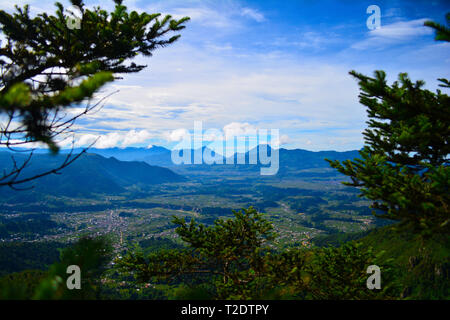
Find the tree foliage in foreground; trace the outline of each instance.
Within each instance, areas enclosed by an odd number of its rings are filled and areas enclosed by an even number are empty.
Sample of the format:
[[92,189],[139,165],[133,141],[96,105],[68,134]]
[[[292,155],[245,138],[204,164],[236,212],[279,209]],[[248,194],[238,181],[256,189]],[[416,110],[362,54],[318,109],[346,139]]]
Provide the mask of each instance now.
[[[381,292],[368,290],[365,282],[368,276],[366,270],[368,266],[375,263],[377,258],[370,250],[364,250],[353,244],[348,244],[340,248],[310,250],[299,248],[277,251],[271,246],[275,237],[272,224],[252,207],[234,213],[234,219],[217,219],[213,226],[205,226],[192,220],[189,224],[183,219],[175,218],[174,222],[178,225],[176,232],[189,246],[185,249],[160,250],[146,255],[138,248],[131,250],[122,258],[116,260],[119,269],[126,274],[132,274],[139,283],[165,283],[169,280],[184,284],[195,279],[192,283],[208,291],[209,297],[217,299],[304,298],[315,299],[361,299],[391,297],[392,291],[390,286],[386,286]],[[386,274],[390,274],[387,267]]]
[[[57,10],[54,14],[42,13],[35,16],[30,15],[29,6],[17,7],[15,13],[9,13],[0,9],[0,31],[3,39],[0,46],[0,145],[10,148],[25,146],[38,142],[46,145],[54,152],[58,152],[57,137],[66,139],[75,121],[100,105],[102,100],[91,105],[91,100],[98,91],[121,74],[140,72],[145,66],[130,61],[139,55],[150,56],[154,50],[174,43],[181,35],[173,33],[185,28],[184,23],[190,18],[174,19],[169,15],[163,17],[158,13],[151,14],[130,11],[118,0],[112,13],[99,7],[91,9],[86,8],[81,0],[71,0],[72,4],[77,5],[82,11],[82,17],[79,28],[69,28],[68,11],[60,2],[56,3]],[[13,186],[33,179],[18,177],[29,160],[22,165],[12,162],[12,168],[0,177],[0,185]],[[74,161],[67,158],[60,168],[39,174],[34,178],[53,173]],[[86,102],[86,108],[79,105]]]
[[[52,265],[45,280],[41,282],[34,295],[33,299],[41,300],[46,299],[100,299],[101,277],[107,268],[109,263],[112,259],[113,249],[109,240],[105,237],[99,237],[95,238],[89,237],[82,237],[72,246],[61,250],[60,261]],[[66,280],[68,276],[67,269],[71,265],[75,265],[79,267],[81,271],[81,290],[69,290],[66,284]]]
[[[364,132],[365,146],[360,152],[360,159],[341,161],[329,161],[331,165],[352,180],[344,184],[360,188],[361,195],[373,201],[372,207],[382,212],[379,217],[400,221],[404,227],[409,227],[415,232],[428,237],[435,232],[448,234],[450,225],[450,194],[449,190],[450,174],[449,159],[450,143],[450,97],[440,90],[433,92],[423,88],[424,81],[413,82],[406,73],[401,73],[396,81],[391,85],[387,84],[386,74],[382,71],[376,71],[373,77],[369,77],[351,70],[351,75],[358,79],[361,92],[359,96],[361,104],[367,107],[368,127]],[[449,29],[433,22],[426,23],[437,30],[436,40],[449,41]],[[450,82],[446,79],[438,79],[441,87],[448,88]],[[450,23],[450,15],[447,15],[447,22]]]
[[207,227],[203,224],[199,224],[193,219],[188,223],[183,219],[175,217],[173,222],[178,225],[176,232],[184,241],[190,244],[189,248],[182,250],[162,250],[144,256],[141,250],[131,251],[122,259],[117,260],[123,270],[133,272],[139,281],[149,281],[155,277],[162,280],[173,279],[186,275],[202,277],[206,275],[214,280],[218,297],[223,298],[231,297],[238,298],[247,298],[260,290],[262,285],[259,281],[265,268],[264,257],[270,251],[266,244],[274,239],[273,228],[255,209],[250,208],[242,211],[234,212],[235,219],[217,219],[213,226]]
[[[182,219],[176,219],[179,226],[177,232],[186,242],[187,246],[175,245],[169,241],[149,241],[154,244],[148,251],[139,247],[130,250],[122,257],[115,258],[116,266],[109,265],[112,258],[111,248],[105,238],[82,238],[75,244],[63,250],[60,260],[47,271],[25,271],[0,278],[0,299],[206,299],[430,299],[447,299],[449,295],[449,283],[448,243],[442,235],[425,245],[410,234],[392,232],[392,226],[376,229],[362,239],[345,243],[338,247],[319,248],[315,247],[276,248],[272,225],[252,208],[236,212],[233,219],[218,219],[214,225],[206,226],[193,222],[187,223]],[[66,290],[67,267],[74,264],[81,267],[82,290]],[[369,290],[366,285],[369,275],[366,268],[371,265],[378,265],[381,271],[381,289]]]
[[442,25],[433,21],[427,21],[423,24],[432,28],[436,31],[436,33],[435,40],[440,41],[450,41],[450,27],[449,29],[450,23],[450,12],[446,14],[446,21],[448,26]]
[[[35,270],[28,270],[8,275],[0,279],[0,299],[6,299],[23,300],[32,299],[41,300],[100,299],[101,289],[102,285],[101,281],[101,277],[105,272],[112,258],[113,249],[109,240],[104,237],[82,237],[75,243],[68,247],[61,250],[59,261],[52,264],[47,271]],[[67,273],[67,268],[72,265],[77,265],[81,271],[81,290],[74,289],[72,290],[67,289],[66,281],[70,274]]]

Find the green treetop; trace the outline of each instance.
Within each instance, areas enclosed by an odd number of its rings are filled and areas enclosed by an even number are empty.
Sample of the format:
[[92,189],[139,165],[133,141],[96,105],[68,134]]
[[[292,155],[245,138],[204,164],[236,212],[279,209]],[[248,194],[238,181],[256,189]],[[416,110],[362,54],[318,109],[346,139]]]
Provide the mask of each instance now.
[[[183,29],[188,17],[177,20],[168,15],[162,17],[158,12],[154,14],[131,12],[117,0],[114,11],[109,12],[98,7],[91,9],[86,8],[81,0],[71,0],[72,4],[80,8],[82,15],[79,26],[71,27],[69,11],[60,3],[56,3],[57,10],[54,14],[42,13],[35,16],[31,16],[27,5],[22,8],[16,7],[16,12],[10,13],[0,10],[0,31],[3,37],[0,48],[0,120],[0,145],[11,148],[35,142],[44,143],[54,152],[58,151],[56,137],[69,132],[75,120],[99,105],[89,103],[80,113],[72,108],[90,100],[105,84],[118,78],[120,74],[140,72],[145,66],[129,61],[139,55],[150,56],[155,49],[169,45],[176,41],[181,35],[173,33]],[[22,168],[14,163],[12,170],[0,178],[0,185],[11,185],[23,182],[18,176]]]
[[[416,232],[429,235],[433,232],[448,232],[449,222],[449,192],[450,170],[449,166],[450,108],[450,97],[439,90],[433,92],[423,88],[424,81],[412,82],[406,73],[401,73],[396,81],[391,85],[387,84],[386,75],[383,71],[376,71],[373,78],[351,71],[351,75],[358,79],[361,92],[359,96],[361,104],[367,107],[368,127],[364,132],[365,146],[360,152],[360,159],[341,161],[329,161],[331,166],[350,177],[351,181],[344,184],[360,188],[362,195],[373,201],[372,207],[378,210],[377,215],[383,218],[401,221],[403,226],[409,226]],[[448,41],[449,29],[432,22],[425,23],[437,30],[436,40]],[[449,88],[448,79],[439,79],[441,87]],[[449,14],[446,21],[450,22]]]

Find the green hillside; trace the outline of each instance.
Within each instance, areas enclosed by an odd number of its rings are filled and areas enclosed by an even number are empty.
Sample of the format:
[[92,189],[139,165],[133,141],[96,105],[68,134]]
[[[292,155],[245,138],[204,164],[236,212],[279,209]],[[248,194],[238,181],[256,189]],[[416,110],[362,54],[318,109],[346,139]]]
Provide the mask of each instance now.
[[449,285],[450,281],[450,236],[446,234],[435,235],[429,239],[424,240],[417,237],[414,237],[412,233],[398,233],[393,226],[373,230],[369,235],[359,240],[365,247],[372,247],[377,252],[385,251],[381,256],[381,261],[393,260],[393,264],[398,268],[400,277],[398,281],[402,283],[405,287],[401,296],[408,299],[450,299]]
[[[86,154],[77,159],[73,164],[62,170],[60,174],[52,174],[43,177],[37,181],[24,184],[21,188],[33,188],[34,193],[73,197],[80,196],[91,196],[94,194],[118,194],[124,192],[126,188],[135,184],[148,185],[153,185],[170,182],[180,182],[186,179],[167,168],[149,165],[143,162],[130,162],[120,161],[114,158],[108,158],[95,154]],[[66,156],[62,155],[37,154],[33,156],[31,163],[21,172],[21,177],[25,178],[29,176],[50,170],[55,167],[59,166],[64,160]],[[17,163],[20,164],[27,158],[24,155],[5,152],[0,152],[0,167],[7,168],[12,163],[10,159],[12,155],[16,158]],[[22,196],[9,189],[2,188],[1,194],[5,196]]]
[[372,229],[372,231],[342,234],[334,234],[313,239],[313,243],[318,246],[328,247],[326,246],[336,247],[350,241],[361,243],[365,249],[372,248],[379,256],[380,263],[388,263],[393,265],[397,271],[398,278],[396,280],[403,288],[401,295],[402,298],[411,299],[449,299],[450,269],[450,236],[441,234],[425,240],[415,236],[411,233],[401,232],[397,230],[395,225]]

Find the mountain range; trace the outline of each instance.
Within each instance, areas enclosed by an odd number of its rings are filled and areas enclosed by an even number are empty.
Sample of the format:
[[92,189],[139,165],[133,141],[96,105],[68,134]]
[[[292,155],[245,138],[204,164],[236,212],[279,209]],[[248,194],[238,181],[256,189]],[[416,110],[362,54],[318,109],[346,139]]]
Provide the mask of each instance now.
[[[219,164],[209,165],[205,164],[175,165],[171,158],[171,150],[161,147],[155,146],[151,148],[119,148],[99,149],[93,148],[70,165],[62,170],[60,174],[52,174],[17,187],[33,188],[33,194],[37,193],[73,197],[88,197],[94,194],[105,194],[114,195],[122,193],[132,186],[156,185],[165,183],[182,182],[194,176],[201,182],[204,176],[221,177],[229,176],[254,177],[259,178],[259,169],[262,165],[236,165]],[[357,158],[359,154],[357,150],[343,152],[331,151],[314,152],[300,149],[289,150],[282,147],[279,151],[279,168],[276,178],[297,177],[332,177],[340,175],[337,171],[329,167],[325,159],[341,160]],[[43,150],[38,150],[37,154],[33,155],[31,163],[21,174],[22,178],[58,167],[64,160],[67,150],[63,150],[59,155],[51,155]],[[26,154],[2,151],[0,155],[0,167],[7,169],[12,165],[11,156],[13,154],[19,166],[26,158]],[[18,194],[7,188],[0,188],[0,195]],[[193,159],[194,150],[182,150],[189,153]],[[248,164],[249,152],[244,155]],[[274,152],[268,147],[269,153]],[[75,154],[81,150],[74,150]]]
[[[121,161],[113,157],[107,158],[97,154],[88,153],[83,155],[68,166],[61,170],[60,174],[51,174],[25,184],[17,185],[18,188],[33,188],[33,191],[47,194],[63,196],[88,196],[95,193],[118,194],[124,192],[126,187],[137,184],[148,185],[152,185],[170,182],[177,182],[184,181],[185,178],[175,173],[169,169],[157,166],[153,166],[141,161]],[[55,155],[45,154],[34,154],[29,165],[24,169],[19,178],[24,178],[56,168],[64,161],[66,155],[62,154]],[[26,155],[18,153],[12,154],[8,152],[0,152],[0,167],[4,168],[8,171],[12,164],[11,155],[13,155],[19,166],[26,159]],[[8,192],[2,187],[0,193]]]
[[[310,151],[302,149],[290,149],[280,148],[279,153],[280,173],[304,169],[319,168],[330,168],[325,159],[341,160],[352,159],[359,157],[359,150],[354,150],[341,152],[335,151]],[[190,167],[193,165],[177,165],[172,162],[171,155],[172,150],[159,146],[154,146],[150,148],[137,148],[133,147],[125,148],[108,148],[104,149],[92,148],[88,152],[101,155],[105,157],[113,157],[122,161],[142,161],[151,165],[167,167],[175,171],[177,167]],[[252,169],[259,170],[260,164],[256,165],[240,165],[235,167],[243,169]],[[190,153],[191,159],[191,163],[193,163],[194,150],[187,149],[182,151]],[[247,164],[249,157],[249,151],[244,155]],[[212,166],[203,164],[202,167],[206,169]],[[83,149],[76,149],[75,152],[81,151]],[[272,148],[267,147],[270,153]],[[225,163],[225,158],[223,157],[223,163]],[[259,145],[256,150],[259,152]],[[203,147],[202,150],[204,150],[208,147]],[[232,157],[238,157],[236,154]],[[238,162],[235,159],[234,163]],[[200,165],[194,165],[197,167]]]

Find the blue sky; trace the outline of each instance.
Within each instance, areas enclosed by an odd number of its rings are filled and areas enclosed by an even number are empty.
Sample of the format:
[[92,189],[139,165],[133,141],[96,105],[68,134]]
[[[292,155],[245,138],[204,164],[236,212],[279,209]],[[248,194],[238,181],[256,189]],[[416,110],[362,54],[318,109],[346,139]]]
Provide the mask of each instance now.
[[[203,129],[216,128],[226,132],[243,133],[251,129],[279,129],[283,147],[313,150],[346,150],[362,148],[363,143],[361,132],[366,128],[365,108],[358,103],[358,86],[347,72],[353,69],[369,75],[379,69],[386,70],[389,80],[394,82],[399,72],[408,72],[413,80],[424,79],[429,90],[437,87],[437,78],[450,77],[450,44],[435,42],[433,32],[422,24],[429,19],[444,23],[445,13],[450,11],[450,5],[444,1],[363,1],[351,0],[329,1],[318,0],[290,1],[245,1],[231,0],[197,1],[193,0],[123,1],[131,9],[140,11],[169,13],[176,17],[188,16],[192,18],[177,44],[155,51],[153,58],[137,58],[138,62],[147,64],[148,68],[138,74],[127,75],[104,90],[102,94],[117,90],[121,90],[109,98],[104,109],[78,122],[78,145],[86,144],[101,135],[97,147],[149,146],[153,144],[173,147],[179,142],[181,133],[193,131],[194,121],[203,121]],[[365,11],[369,5],[378,5],[381,10],[381,28],[370,31],[365,24],[369,16]],[[41,0],[16,1],[16,3],[30,3],[33,11],[51,10],[53,1]],[[87,6],[98,5],[111,8],[113,1],[86,1]],[[10,10],[11,3],[0,5],[4,9]]]

